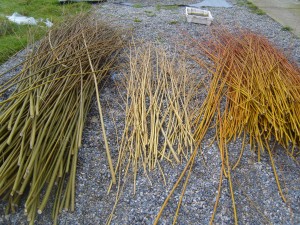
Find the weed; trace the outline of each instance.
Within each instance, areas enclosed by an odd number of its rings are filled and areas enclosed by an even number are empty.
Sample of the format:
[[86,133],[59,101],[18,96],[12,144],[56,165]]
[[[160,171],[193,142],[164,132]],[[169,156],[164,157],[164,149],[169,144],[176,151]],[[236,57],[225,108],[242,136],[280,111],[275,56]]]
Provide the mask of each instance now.
[[251,2],[247,0],[246,1],[238,0],[237,3],[240,6],[244,6],[248,7],[251,11],[251,12],[256,14],[259,15],[264,15],[266,14],[263,10],[258,8],[256,5]]
[[162,5],[158,4],[157,6],[156,4],[156,10],[158,10],[158,11],[162,9],[165,10],[175,10],[179,8],[179,6],[177,5]]
[[134,18],[134,22],[138,23],[141,22],[142,22],[142,20],[138,18]]
[[263,9],[259,9],[252,12],[258,15],[265,15],[266,14],[265,11],[261,10]]
[[265,12],[257,7],[256,5],[251,2],[247,1],[246,0],[246,5],[252,12],[253,13],[257,14],[258,15],[265,15]]
[[240,0],[237,0],[237,5],[240,6],[244,6],[245,5],[244,1]]
[[141,8],[144,7],[140,4],[134,4],[133,7],[136,8]]
[[4,18],[0,18],[0,37],[5,35],[9,35],[13,34],[18,27],[19,26],[11,22]]
[[169,22],[170,25],[174,25],[178,23],[178,21],[174,20]]
[[164,43],[164,40],[163,35],[159,34],[158,34],[156,38],[156,41],[160,43]]
[[153,11],[145,10],[146,15],[149,17],[155,17],[156,15]]
[[289,26],[285,26],[280,29],[283,31],[292,31],[293,29]]
[[252,10],[257,10],[258,8],[256,5],[251,2],[247,1],[246,4],[247,7]]

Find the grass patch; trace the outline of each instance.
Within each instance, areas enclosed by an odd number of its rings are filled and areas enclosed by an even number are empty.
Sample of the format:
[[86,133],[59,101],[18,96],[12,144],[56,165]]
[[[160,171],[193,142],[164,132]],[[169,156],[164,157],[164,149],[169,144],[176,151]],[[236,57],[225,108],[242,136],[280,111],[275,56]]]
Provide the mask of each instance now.
[[252,10],[257,10],[258,8],[256,5],[251,2],[247,1],[246,4],[247,7]]
[[9,57],[13,55],[20,50],[26,47],[27,43],[30,41],[36,40],[42,37],[47,28],[43,27],[34,26],[28,25],[18,25],[2,18],[0,20],[0,64],[6,61]]
[[145,10],[146,15],[149,17],[155,17],[156,15],[153,11]]
[[253,11],[252,12],[258,15],[265,15],[266,14],[265,11],[262,10],[262,9],[258,9]]
[[260,11],[256,13],[259,15],[265,15],[267,13],[265,11],[261,10]]
[[252,12],[253,13],[257,14],[258,15],[265,15],[266,13],[261,9],[260,9],[255,5],[251,2],[247,1],[247,5],[248,7]]
[[14,29],[15,31],[18,27],[17,25],[3,18],[0,18],[0,37],[7,35],[10,35],[14,33]]
[[141,8],[144,7],[140,4],[134,4],[133,7],[136,8]]
[[283,31],[292,31],[293,29],[289,26],[285,26],[280,29]]
[[174,25],[178,24],[178,21],[176,20],[171,21],[169,23],[170,25]]
[[240,6],[244,6],[248,7],[251,11],[251,12],[256,14],[259,15],[264,15],[266,14],[263,10],[259,8],[254,4],[252,2],[245,0],[247,1],[242,1],[240,0],[236,3]]
[[28,44],[29,40],[38,40],[46,33],[47,29],[45,25],[41,26],[18,25],[13,23],[9,22],[5,16],[11,15],[15,12],[27,16],[36,18],[42,18],[44,19],[49,18],[49,20],[55,24],[57,24],[64,20],[66,17],[82,12],[88,11],[91,7],[91,5],[87,3],[71,3],[61,4],[56,0],[20,0],[16,1],[6,0],[1,0],[0,15],[0,65],[4,62],[11,56],[23,48]]
[[141,22],[142,22],[142,20],[138,18],[134,18],[134,22],[138,23]]
[[266,14],[263,10],[259,9],[256,5],[249,1],[245,1],[247,2],[245,3],[248,8],[253,12],[251,13],[254,13],[258,15],[264,15]]
[[237,0],[237,5],[240,6],[244,6],[245,5],[244,1],[240,0]]
[[175,10],[179,8],[179,6],[177,5],[162,5],[158,4],[157,6],[156,4],[156,10],[158,10],[158,11],[163,9],[164,10]]

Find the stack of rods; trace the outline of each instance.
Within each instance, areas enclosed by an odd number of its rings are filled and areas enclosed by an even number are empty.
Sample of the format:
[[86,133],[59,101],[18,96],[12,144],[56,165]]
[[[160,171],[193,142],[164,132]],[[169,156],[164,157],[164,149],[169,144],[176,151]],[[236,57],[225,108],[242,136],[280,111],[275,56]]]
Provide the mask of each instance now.
[[130,49],[124,77],[122,84],[127,92],[127,96],[125,100],[126,110],[125,127],[120,144],[118,161],[116,167],[116,172],[122,168],[127,163],[132,165],[134,176],[134,192],[136,179],[139,166],[142,166],[145,172],[152,170],[158,166],[163,175],[160,164],[160,160],[166,160],[171,163],[175,162],[178,163],[183,159],[187,160],[194,147],[194,141],[192,135],[191,124],[190,120],[191,108],[190,104],[192,101],[196,86],[192,76],[189,75],[186,63],[182,56],[176,56],[169,58],[163,48],[153,44],[145,43],[142,47],[138,47],[133,43]]
[[[148,43],[144,43],[139,47],[133,41],[127,56],[128,61],[125,63],[124,76],[119,86],[127,91],[127,96],[124,100],[126,107],[125,125],[120,143],[118,160],[114,172],[124,176],[123,179],[119,178],[118,195],[117,193],[115,204],[106,224],[110,224],[111,220],[122,190],[123,190],[127,175],[129,170],[132,169],[134,186],[134,194],[136,190],[136,181],[139,168],[142,167],[145,174],[158,167],[162,175],[165,185],[166,181],[160,161],[165,160],[170,163],[179,163],[183,160],[189,159],[190,155],[194,150],[194,140],[192,130],[191,117],[193,110],[192,106],[195,102],[194,95],[197,88],[194,76],[189,73],[185,57],[176,53],[173,57],[169,57],[163,47]],[[122,180],[124,185],[121,187]]]
[[25,209],[29,223],[33,224],[37,212],[41,214],[44,209],[52,191],[56,193],[52,215],[56,222],[58,213],[63,209],[74,210],[75,194],[75,179],[78,150],[81,145],[83,127],[93,94],[98,91],[97,84],[106,76],[114,61],[114,53],[122,48],[122,42],[120,32],[110,28],[106,23],[96,21],[91,17],[80,15],[51,30],[48,35],[33,49],[32,53],[23,64],[21,72],[1,86],[0,96],[13,89],[15,90],[7,99],[3,99],[0,103],[0,197],[8,201],[7,212],[14,211],[22,196],[26,196]]
[[[228,179],[232,202],[235,224],[238,224],[237,210],[235,205],[234,190],[230,173],[238,166],[243,155],[245,146],[249,143],[252,150],[256,152],[259,162],[262,152],[266,151],[269,157],[279,191],[283,201],[286,201],[280,185],[274,162],[271,143],[278,143],[285,149],[285,153],[292,157],[299,155],[300,133],[300,70],[295,63],[289,61],[285,55],[275,47],[263,36],[246,31],[240,31],[233,33],[224,30],[215,32],[209,42],[190,39],[191,46],[197,54],[191,56],[200,66],[207,69],[211,78],[207,90],[207,95],[197,114],[193,124],[194,136],[197,146],[201,144],[208,130],[214,128],[216,132],[215,138],[218,142],[222,164],[218,193],[210,222],[212,225],[221,193],[223,175]],[[196,148],[178,180],[163,205],[153,224],[157,223],[172,194],[186,174],[188,180],[198,149]],[[242,139],[242,147],[239,155],[233,164],[233,158],[228,147],[228,143],[238,138]],[[206,77],[202,80],[202,84],[206,84]],[[178,214],[178,209],[175,218]]]
[[[222,32],[217,32],[212,41],[203,43],[196,43],[196,47],[212,61],[213,65],[206,66],[210,71],[212,76],[207,96],[199,111],[196,121],[195,138],[198,143],[202,141],[206,132],[213,123],[215,118],[216,137],[218,141],[222,162],[222,171],[220,177],[220,186],[223,174],[228,178],[231,192],[235,222],[238,222],[230,171],[238,166],[243,154],[244,148],[249,140],[251,150],[255,151],[260,162],[261,154],[265,149],[269,156],[279,191],[285,202],[285,197],[281,189],[272,154],[272,148],[270,144],[272,137],[285,149],[287,154],[292,157],[299,154],[300,134],[300,71],[296,64],[291,62],[264,37],[248,31],[239,31],[239,33]],[[230,162],[230,151],[227,146],[230,141],[235,141],[237,137],[242,137],[242,148],[239,155],[234,163]],[[204,62],[196,58],[201,66]]]
[[[202,129],[208,126],[216,110],[210,111],[210,105],[219,111],[222,97],[226,96],[226,104],[225,109],[220,113],[221,118],[217,122],[220,128],[218,130],[222,129],[227,142],[239,136],[245,131],[249,134],[250,142],[252,149],[256,149],[258,160],[260,159],[260,152],[265,149],[273,135],[277,141],[285,148],[290,156],[294,156],[300,152],[295,152],[295,147],[299,146],[300,136],[300,118],[298,117],[300,110],[300,70],[295,64],[291,62],[264,37],[247,31],[242,31],[238,34],[234,34],[227,32],[219,33],[212,42],[203,44],[199,42],[198,47],[214,62],[213,73],[208,96],[201,108],[196,124],[199,124],[195,136],[198,140],[202,140]],[[210,120],[201,120],[202,115]],[[211,98],[215,98],[213,102]]]

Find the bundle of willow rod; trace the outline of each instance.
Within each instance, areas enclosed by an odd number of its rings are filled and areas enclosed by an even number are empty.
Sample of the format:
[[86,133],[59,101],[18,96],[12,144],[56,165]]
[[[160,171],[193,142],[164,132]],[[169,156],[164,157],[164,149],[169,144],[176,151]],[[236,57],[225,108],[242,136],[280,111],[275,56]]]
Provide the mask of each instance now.
[[125,66],[125,74],[120,86],[127,90],[127,96],[125,100],[126,110],[125,126],[120,144],[118,161],[116,167],[116,173],[120,173],[123,169],[126,176],[131,167],[134,178],[134,193],[136,186],[136,178],[140,167],[143,167],[145,173],[155,168],[159,169],[165,182],[164,174],[159,161],[166,160],[171,163],[178,163],[182,160],[188,158],[194,147],[190,119],[192,98],[195,92],[195,84],[193,76],[189,74],[186,63],[183,56],[178,56],[168,57],[164,49],[153,44],[145,43],[138,47],[134,43],[128,55],[128,61]]
[[[234,191],[231,178],[231,171],[237,167],[242,157],[245,146],[249,140],[251,149],[256,152],[259,161],[262,153],[265,149],[269,155],[279,192],[285,202],[285,197],[281,189],[272,154],[271,140],[273,139],[283,146],[287,154],[292,157],[299,155],[300,133],[300,70],[294,63],[290,61],[264,37],[247,31],[240,31],[236,33],[231,33],[223,30],[216,32],[210,41],[200,41],[193,39],[189,39],[192,48],[196,54],[192,57],[199,65],[207,69],[211,78],[207,88],[207,95],[193,124],[195,140],[199,147],[208,130],[212,128],[216,129],[215,138],[218,142],[222,164],[218,193],[210,223],[213,223],[221,192],[223,176],[228,178],[232,201],[235,223],[238,223],[237,213],[234,196]],[[189,177],[198,149],[196,148],[178,180],[163,205],[154,223],[157,224],[162,212],[174,191],[185,175]],[[229,141],[235,141],[238,137],[242,137],[242,148],[239,155],[233,164],[228,146]],[[205,84],[207,79],[205,78],[202,83]],[[203,58],[208,58],[209,62]]]
[[[78,149],[81,145],[82,132],[85,120],[93,94],[97,91],[97,99],[100,106],[97,85],[107,74],[114,60],[113,53],[122,48],[121,34],[103,22],[98,22],[87,16],[79,16],[50,31],[48,35],[34,48],[32,53],[23,64],[21,72],[1,86],[1,95],[14,88],[14,92],[8,98],[1,101],[0,122],[0,194],[1,198],[8,201],[7,212],[13,211],[22,196],[26,194],[25,211],[31,224],[33,223],[37,212],[41,213],[45,207],[51,191],[56,193],[55,201],[53,207],[53,215],[55,222],[59,212],[64,208],[74,210],[75,194],[75,179]],[[114,180],[114,172],[111,176]],[[100,118],[102,116],[100,107]]]
[[[223,173],[228,178],[230,186],[236,223],[237,217],[230,171],[237,167],[241,159],[246,141],[250,142],[251,149],[255,151],[259,162],[262,151],[267,150],[282,199],[285,201],[276,171],[272,155],[272,148],[270,144],[272,137],[286,149],[286,153],[292,157],[299,154],[300,134],[300,69],[290,61],[264,37],[247,31],[241,31],[237,33],[221,32],[216,34],[211,42],[197,43],[196,46],[214,63],[207,68],[213,73],[206,99],[200,109],[196,123],[195,138],[198,142],[202,141],[205,134],[215,119],[216,136],[219,145],[222,162],[221,182]],[[230,141],[234,141],[238,137],[243,137],[241,153],[234,164],[229,161],[230,151],[227,146]],[[202,65],[202,61],[197,61]]]
[[127,90],[126,107],[126,117],[124,133],[120,148],[120,157],[124,157],[132,162],[134,173],[135,175],[140,163],[145,171],[153,169],[159,164],[159,160],[165,160],[179,163],[183,156],[186,160],[193,147],[193,140],[191,130],[189,105],[195,89],[194,89],[192,80],[188,73],[184,60],[175,58],[169,59],[164,50],[151,44],[146,44],[141,48],[131,49],[129,61],[129,73],[125,74],[125,79],[124,83]]

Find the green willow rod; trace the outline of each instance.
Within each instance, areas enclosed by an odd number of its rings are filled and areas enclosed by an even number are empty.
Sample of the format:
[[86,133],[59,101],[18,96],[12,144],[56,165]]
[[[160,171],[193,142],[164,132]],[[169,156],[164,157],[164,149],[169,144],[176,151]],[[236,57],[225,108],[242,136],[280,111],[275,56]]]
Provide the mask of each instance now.
[[1,86],[2,95],[9,89],[15,89],[11,96],[1,101],[0,122],[0,198],[7,201],[6,212],[13,211],[15,206],[19,204],[21,198],[25,199],[25,210],[29,223],[33,224],[37,214],[42,213],[53,193],[55,197],[52,214],[55,224],[60,212],[64,209],[73,211],[75,208],[76,172],[78,156],[78,152],[81,142],[85,119],[87,115],[93,95],[95,94],[97,85],[107,76],[115,61],[117,52],[123,48],[124,41],[121,37],[121,32],[113,29],[103,22],[94,20],[92,17],[80,15],[51,30],[51,38],[46,37],[38,43],[23,64],[21,72]]

